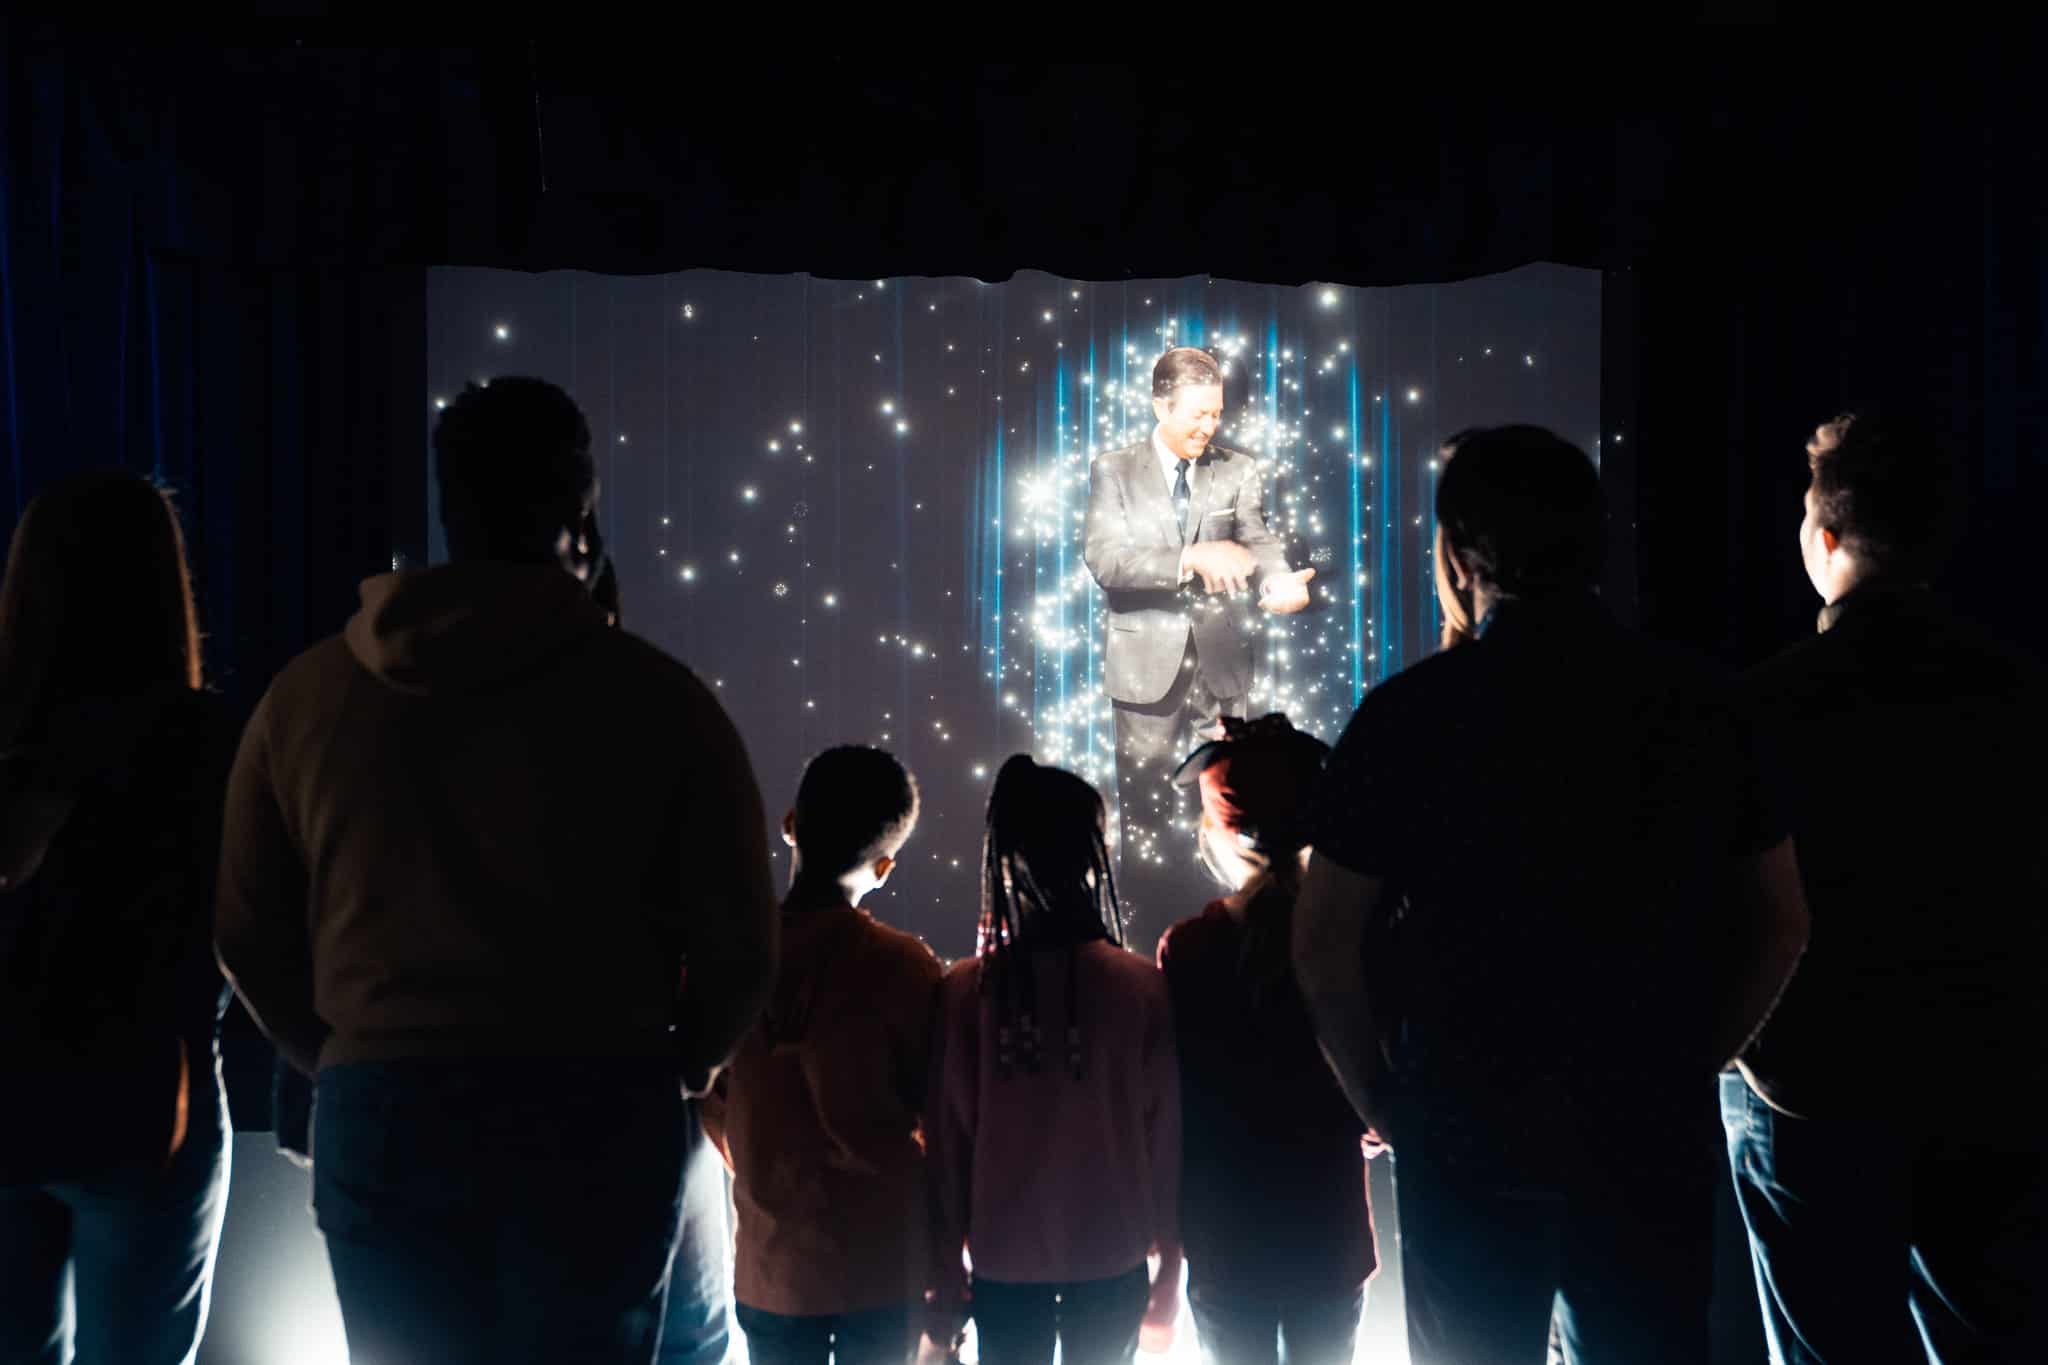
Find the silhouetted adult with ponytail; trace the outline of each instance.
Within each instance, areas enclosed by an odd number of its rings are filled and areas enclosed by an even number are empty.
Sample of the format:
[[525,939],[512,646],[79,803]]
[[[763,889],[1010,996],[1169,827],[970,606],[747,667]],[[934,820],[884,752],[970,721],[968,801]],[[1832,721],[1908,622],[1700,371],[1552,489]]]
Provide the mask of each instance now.
[[111,472],[69,479],[32,501],[16,530],[0,597],[0,1037],[0,1286],[0,1359],[162,1365],[193,1360],[205,1326],[229,1172],[228,1122],[214,1043],[224,991],[210,954],[212,893],[229,734],[202,683],[199,633],[178,517],[167,495],[143,477]]

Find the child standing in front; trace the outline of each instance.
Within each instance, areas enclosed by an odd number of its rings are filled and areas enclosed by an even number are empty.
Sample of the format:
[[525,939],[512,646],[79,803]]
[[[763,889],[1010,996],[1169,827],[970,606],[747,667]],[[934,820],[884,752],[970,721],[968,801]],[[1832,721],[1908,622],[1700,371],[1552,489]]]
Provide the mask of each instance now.
[[[983,1365],[1050,1365],[1058,1342],[1063,1365],[1113,1365],[1133,1359],[1142,1324],[1166,1336],[1178,1307],[1180,1102],[1172,1019],[1164,979],[1152,963],[1123,949],[1100,795],[1081,778],[1018,755],[1000,770],[988,805],[978,951],[948,973],[940,989],[927,1124],[938,1260],[954,1282],[938,1287],[939,1315],[960,1301],[961,1246],[972,1260],[971,1311]],[[1148,1256],[1159,1251],[1163,1270],[1155,1283],[1148,1274]],[[950,1323],[937,1321],[931,1334],[942,1340]]]
[[1186,1143],[1181,1215],[1191,1306],[1205,1357],[1215,1365],[1277,1365],[1283,1338],[1288,1365],[1350,1365],[1368,1279],[1376,1266],[1361,1123],[1328,1070],[1291,971],[1289,931],[1304,858],[1307,803],[1328,748],[1275,713],[1251,722],[1226,718],[1224,738],[1204,744],[1182,766],[1175,781],[1200,788],[1200,859],[1228,894],[1166,931],[1158,954],[1172,1000],[1181,1067]]
[[943,968],[922,940],[875,921],[858,903],[887,880],[918,816],[916,781],[891,754],[868,747],[828,749],[808,765],[782,829],[792,848],[792,883],[782,909],[782,955],[769,1005],[706,1101],[704,1118],[734,1172],[736,1316],[755,1365],[905,1365],[915,1351],[929,1272],[924,1154],[921,1138],[933,1002]]

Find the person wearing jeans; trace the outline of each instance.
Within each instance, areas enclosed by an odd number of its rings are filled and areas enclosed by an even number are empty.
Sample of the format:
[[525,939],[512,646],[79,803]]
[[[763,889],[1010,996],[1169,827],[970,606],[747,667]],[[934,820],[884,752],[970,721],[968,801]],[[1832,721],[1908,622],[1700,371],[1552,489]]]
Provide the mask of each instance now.
[[188,1365],[195,1359],[210,1309],[212,1276],[227,1204],[231,1164],[231,1130],[217,1060],[193,1068],[187,1136],[167,1168],[140,1165],[37,1187],[0,1189],[0,1354],[0,1360],[28,1365]]
[[233,734],[204,683],[198,619],[175,505],[150,479],[112,472],[69,478],[39,493],[17,524],[0,593],[0,1097],[0,1361],[190,1365],[204,1332],[229,1179],[228,1128],[216,1047],[224,989],[209,949],[222,798]]
[[732,1318],[732,1222],[726,1170],[716,1148],[704,1131],[698,1102],[690,1104],[687,1120],[690,1132],[682,1179],[680,1232],[666,1291],[663,1328],[658,1358],[660,1365],[721,1365],[730,1350]]
[[1572,1365],[1706,1365],[1718,1128],[1711,1082],[1760,1025],[1797,962],[1807,933],[1795,859],[1756,756],[1753,732],[1730,680],[1623,627],[1600,602],[1607,515],[1596,469],[1583,451],[1537,427],[1502,427],[1462,435],[1435,486],[1452,589],[1471,598],[1475,637],[1377,684],[1356,710],[1324,769],[1293,928],[1293,963],[1321,1045],[1354,1109],[1392,1146],[1411,1354],[1417,1365],[1517,1365],[1542,1359],[1554,1311]]
[[292,1064],[315,1080],[314,1196],[356,1365],[537,1359],[652,1365],[677,1238],[691,1126],[686,1097],[702,1094],[758,1013],[775,967],[778,929],[759,794],[740,738],[710,690],[683,665],[615,625],[593,597],[596,481],[588,425],[568,394],[536,379],[502,378],[470,387],[443,412],[433,439],[450,563],[370,578],[347,628],[287,664],[251,715],[229,784],[214,931],[217,955],[254,1019]]
[[660,1063],[517,1060],[343,1064],[322,1068],[314,1114],[314,1207],[331,1263],[355,1365],[476,1365],[507,1359],[652,1361],[662,1316],[662,1292],[676,1233],[688,1116],[671,1073]]
[[1797,544],[1821,607],[1815,635],[1757,667],[1745,681],[1779,772],[1814,919],[1814,947],[1722,1090],[1728,1155],[1774,1359],[1789,1365],[1845,1361],[2029,1362],[2048,1359],[2043,1176],[2048,1150],[2035,1109],[2048,1077],[2048,807],[2037,782],[1987,780],[1987,773],[2033,775],[2048,767],[2048,678],[2038,662],[1956,611],[1928,586],[1958,525],[1956,460],[1936,427],[1900,413],[1847,412],[1816,429],[1805,448],[1809,479]]

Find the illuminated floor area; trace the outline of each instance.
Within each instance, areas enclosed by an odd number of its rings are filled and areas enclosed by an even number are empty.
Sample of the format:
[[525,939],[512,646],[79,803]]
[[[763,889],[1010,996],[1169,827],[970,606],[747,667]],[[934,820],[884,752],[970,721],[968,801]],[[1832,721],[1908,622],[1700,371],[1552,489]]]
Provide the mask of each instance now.
[[[236,1135],[230,1198],[209,1328],[197,1365],[348,1365],[343,1333],[325,1252],[309,1209],[310,1175],[278,1155],[270,1134],[246,1133]],[[1397,1273],[1384,1270],[1371,1287],[1355,1365],[1407,1365]],[[1172,1352],[1165,1356],[1140,1355],[1141,1365],[1197,1365],[1201,1352],[1185,1305]],[[1374,1162],[1373,1191],[1383,1255],[1392,1255],[1391,1189],[1385,1162]],[[732,1365],[746,1362],[744,1335],[736,1332]],[[971,1332],[966,1360],[973,1361]]]

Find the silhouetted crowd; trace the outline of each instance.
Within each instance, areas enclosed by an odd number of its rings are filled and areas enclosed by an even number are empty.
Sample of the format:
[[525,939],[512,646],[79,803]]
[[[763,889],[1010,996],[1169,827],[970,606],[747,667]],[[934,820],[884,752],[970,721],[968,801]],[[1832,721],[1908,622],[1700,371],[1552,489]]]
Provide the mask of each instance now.
[[[174,503],[142,477],[92,474],[44,490],[14,529],[0,619],[0,1362],[192,1362],[203,1330],[229,1180],[229,1127],[216,1050],[227,982],[310,1094],[298,1139],[357,1365],[723,1360],[731,1308],[758,1365],[892,1365],[974,1349],[988,1365],[1105,1364],[1172,1348],[1184,1289],[1200,1350],[1220,1365],[1343,1365],[1378,1262],[1399,1255],[1415,1365],[1707,1362],[1716,1182],[1734,1181],[1774,1362],[2043,1362],[2044,918],[2048,916],[2048,688],[2036,663],[1967,623],[1927,587],[1960,523],[1955,464],[1933,433],[1871,413],[1842,414],[1813,433],[1798,553],[1823,606],[1818,633],[1739,679],[1622,626],[1600,601],[1607,513],[1586,453],[1538,427],[1474,429],[1446,445],[1435,501],[1443,649],[1367,692],[1334,747],[1272,715],[1224,716],[1170,778],[1199,814],[1188,848],[1217,885],[1154,942],[1129,943],[1104,797],[1078,774],[1012,756],[988,790],[974,955],[952,964],[859,906],[893,876],[919,821],[919,784],[889,752],[836,746],[810,760],[781,823],[789,881],[775,892],[764,805],[741,737],[696,673],[629,631],[597,527],[589,427],[569,395],[539,380],[500,377],[450,402],[433,435],[449,563],[370,578],[346,627],[286,665],[237,736],[201,676],[201,635]],[[1400,1245],[1375,1244],[1366,1162],[1393,1152]],[[1198,440],[1157,492],[1185,511]],[[1130,628],[1189,628],[1164,606]]]

